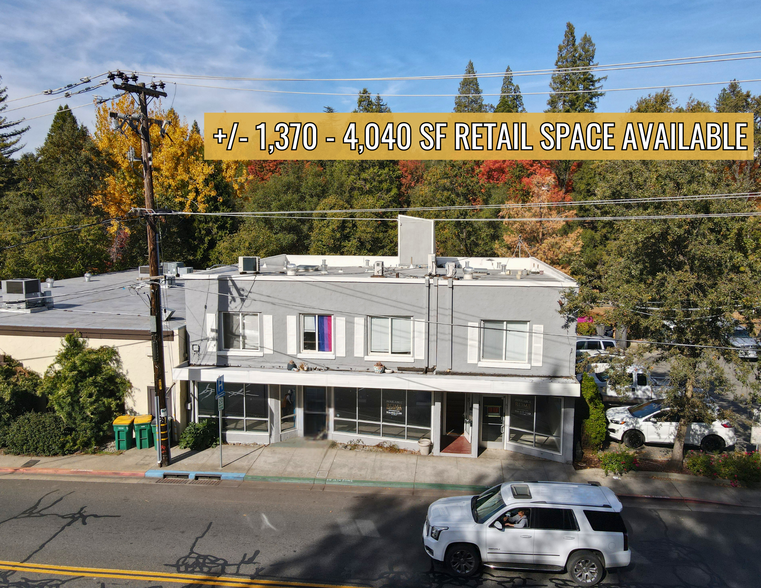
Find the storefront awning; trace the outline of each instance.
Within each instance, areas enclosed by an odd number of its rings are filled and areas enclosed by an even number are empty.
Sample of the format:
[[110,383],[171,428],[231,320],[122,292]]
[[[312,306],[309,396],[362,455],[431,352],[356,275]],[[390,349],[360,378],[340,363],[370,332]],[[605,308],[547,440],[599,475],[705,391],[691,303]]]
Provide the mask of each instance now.
[[507,377],[439,375],[433,374],[405,373],[400,372],[379,374],[366,372],[312,371],[307,372],[276,369],[254,369],[230,367],[188,367],[173,368],[174,380],[213,382],[221,375],[227,383],[253,383],[274,385],[373,388],[413,390],[436,392],[465,392],[481,394],[501,394],[580,397],[580,386],[575,378]]

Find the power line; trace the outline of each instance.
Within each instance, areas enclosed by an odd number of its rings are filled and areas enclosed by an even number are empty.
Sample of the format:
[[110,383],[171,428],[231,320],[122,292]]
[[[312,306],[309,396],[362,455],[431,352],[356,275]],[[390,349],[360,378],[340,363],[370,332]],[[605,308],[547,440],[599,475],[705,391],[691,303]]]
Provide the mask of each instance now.
[[[524,70],[512,71],[511,76],[516,77],[542,75],[551,75],[559,72],[570,73],[597,71],[611,71],[632,69],[702,64],[731,61],[738,61],[761,58],[761,50],[750,51],[645,61],[628,62],[604,65],[596,65],[574,68]],[[361,81],[419,81],[476,78],[504,77],[506,72],[496,72],[469,74],[455,74],[407,76],[340,78],[286,78],[264,77],[216,76],[207,75],[147,72],[136,72],[142,75],[159,76],[164,78],[261,82],[338,82]]]
[[113,218],[105,220],[83,225],[69,229],[60,231],[52,234],[31,240],[0,248],[0,251],[4,251],[47,240],[66,234],[82,230],[86,228],[102,225],[105,225],[114,221],[122,222],[125,219],[117,219]]
[[[184,83],[180,82],[171,82],[180,86],[245,92],[279,94],[322,96],[356,96],[357,92],[319,92],[245,88]],[[735,80],[662,85],[619,88],[604,88],[602,92],[622,92],[665,89],[670,88],[681,88],[718,85],[727,85],[733,82],[741,83],[750,83],[761,82],[761,78],[755,79]],[[553,91],[549,89],[545,91],[512,93],[482,93],[478,96],[488,97],[509,96],[528,96],[553,94],[557,95],[574,94],[582,94],[602,91],[599,89],[587,90]],[[420,94],[404,94],[390,93],[385,97],[402,98],[446,98],[464,96],[458,93]]]

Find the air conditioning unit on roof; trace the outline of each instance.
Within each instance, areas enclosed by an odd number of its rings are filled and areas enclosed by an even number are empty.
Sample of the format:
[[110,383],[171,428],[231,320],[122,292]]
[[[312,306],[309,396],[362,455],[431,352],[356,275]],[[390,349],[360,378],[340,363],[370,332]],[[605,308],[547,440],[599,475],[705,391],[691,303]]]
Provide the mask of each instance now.
[[163,262],[163,266],[164,272],[163,270],[164,275],[172,276],[176,277],[179,273],[179,269],[184,267],[184,262]]
[[2,281],[3,299],[6,302],[14,302],[37,298],[41,297],[40,279],[33,279],[26,278],[22,279],[11,279]]
[[260,258],[256,256],[242,256],[238,258],[238,270],[240,274],[249,273],[259,273],[260,269]]

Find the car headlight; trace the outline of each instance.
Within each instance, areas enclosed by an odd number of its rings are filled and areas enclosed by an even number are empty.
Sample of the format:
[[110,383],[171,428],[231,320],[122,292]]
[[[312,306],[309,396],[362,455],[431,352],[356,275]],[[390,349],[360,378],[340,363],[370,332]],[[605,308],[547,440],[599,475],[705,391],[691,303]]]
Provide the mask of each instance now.
[[430,531],[430,537],[435,540],[438,540],[441,532],[449,529],[449,527],[443,526],[431,526]]
[[625,419],[613,419],[608,422],[613,425],[622,425],[626,423]]

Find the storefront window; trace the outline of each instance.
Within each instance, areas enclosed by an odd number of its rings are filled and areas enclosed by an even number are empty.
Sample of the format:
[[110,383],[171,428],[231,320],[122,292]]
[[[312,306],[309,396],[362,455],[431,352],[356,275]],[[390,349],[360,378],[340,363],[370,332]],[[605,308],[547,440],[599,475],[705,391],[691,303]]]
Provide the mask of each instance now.
[[342,433],[355,433],[360,435],[389,437],[401,439],[416,440],[430,434],[431,420],[431,394],[427,392],[396,390],[386,390],[363,388],[334,388],[335,415],[334,420],[334,431]]
[[[225,383],[225,405],[223,413],[223,429],[227,431],[268,432],[268,423],[267,386],[261,384]],[[216,384],[212,382],[198,382],[197,386],[198,394],[198,409],[199,419],[208,418],[214,418],[218,416],[218,408],[216,398]]]
[[509,420],[509,442],[537,448],[556,453],[560,453],[562,428],[562,398],[542,396],[518,396],[512,395],[510,399]]

